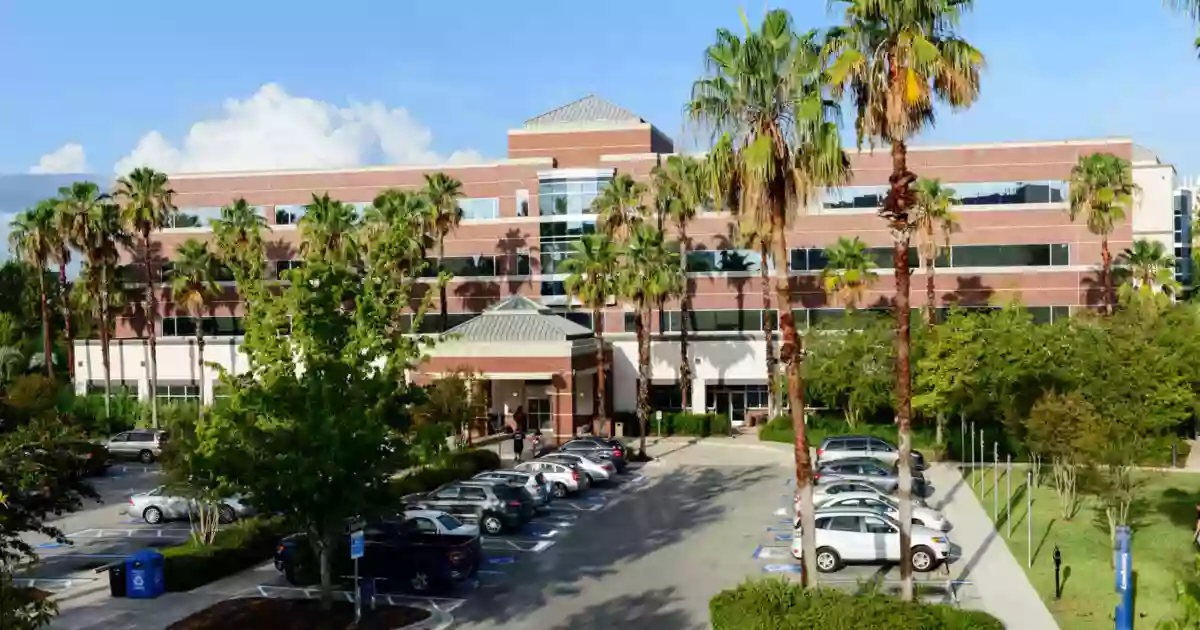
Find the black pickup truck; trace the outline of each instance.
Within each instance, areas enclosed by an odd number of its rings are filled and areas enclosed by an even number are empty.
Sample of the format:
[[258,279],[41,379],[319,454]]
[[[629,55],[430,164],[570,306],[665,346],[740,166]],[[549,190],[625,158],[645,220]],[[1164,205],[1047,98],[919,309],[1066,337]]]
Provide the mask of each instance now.
[[[368,521],[364,527],[365,549],[359,565],[359,576],[383,581],[379,589],[407,588],[420,593],[449,589],[458,583],[475,576],[483,560],[481,543],[477,526],[466,525],[444,512],[415,509],[395,518]],[[294,534],[283,539],[275,551],[275,567],[284,573],[289,583],[296,585],[309,585],[319,582],[319,565],[305,534]],[[343,536],[333,555],[333,575],[339,578],[353,576],[353,561],[349,559],[349,536]]]

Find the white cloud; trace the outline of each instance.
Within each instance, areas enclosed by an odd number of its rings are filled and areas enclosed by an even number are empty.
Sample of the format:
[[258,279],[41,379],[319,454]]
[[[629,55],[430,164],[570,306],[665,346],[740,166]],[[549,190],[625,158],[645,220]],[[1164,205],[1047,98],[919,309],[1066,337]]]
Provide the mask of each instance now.
[[34,174],[79,173],[89,172],[84,147],[77,143],[66,143],[58,149],[41,157],[36,165],[30,168],[29,173]]
[[483,161],[483,156],[474,150],[457,151],[444,157],[432,149],[432,132],[402,108],[390,108],[378,101],[367,103],[350,102],[346,107],[304,97],[292,97],[278,84],[268,83],[246,100],[229,99],[224,104],[221,117],[195,122],[177,147],[156,130],[141,137],[132,152],[116,163],[115,170],[119,175],[139,166],[150,166],[169,173],[310,168],[337,168],[379,163],[403,164],[466,163]]

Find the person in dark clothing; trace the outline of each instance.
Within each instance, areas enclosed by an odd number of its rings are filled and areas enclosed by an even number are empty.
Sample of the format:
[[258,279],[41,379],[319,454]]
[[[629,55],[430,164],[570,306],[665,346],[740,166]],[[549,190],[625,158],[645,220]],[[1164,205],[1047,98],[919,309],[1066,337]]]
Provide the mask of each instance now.
[[524,428],[524,412],[520,406],[514,414],[514,422],[515,426],[513,434],[513,439],[514,457],[516,462],[521,463],[525,437]]

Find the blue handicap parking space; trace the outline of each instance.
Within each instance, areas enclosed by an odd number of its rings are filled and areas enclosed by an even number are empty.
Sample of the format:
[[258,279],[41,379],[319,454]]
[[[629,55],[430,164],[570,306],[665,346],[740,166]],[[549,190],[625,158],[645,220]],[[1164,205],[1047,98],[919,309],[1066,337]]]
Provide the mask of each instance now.
[[775,541],[780,542],[789,542],[793,539],[793,534],[789,533],[785,534],[775,534],[774,537]]
[[762,566],[762,571],[766,573],[773,573],[777,574],[790,573],[799,574],[803,572],[802,566],[795,564],[770,564]]
[[515,556],[489,556],[487,559],[488,564],[495,565],[508,565],[515,564],[516,560]]

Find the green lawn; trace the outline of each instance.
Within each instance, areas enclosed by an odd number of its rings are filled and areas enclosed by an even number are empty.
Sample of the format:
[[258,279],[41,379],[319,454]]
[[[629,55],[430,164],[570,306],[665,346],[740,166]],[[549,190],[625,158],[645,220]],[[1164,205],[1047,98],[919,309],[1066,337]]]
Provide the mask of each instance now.
[[[1093,498],[1081,494],[1081,508],[1069,522],[1061,518],[1057,497],[1046,469],[1046,482],[1033,490],[1033,567],[1027,569],[1030,580],[1064,630],[1111,629],[1111,617],[1116,601],[1109,534],[1104,516]],[[1136,628],[1153,629],[1159,620],[1170,617],[1175,609],[1175,584],[1177,577],[1193,572],[1194,547],[1192,540],[1196,505],[1200,500],[1200,475],[1185,473],[1143,473],[1139,501],[1132,510]],[[1013,467],[1013,533],[1007,544],[1020,565],[1025,566],[1029,547],[1024,468]],[[993,476],[990,469],[982,473],[976,489],[986,513],[993,514]],[[1053,552],[1056,545],[1061,549],[1065,579],[1062,601],[1054,601],[1054,575]],[[1001,465],[998,480],[1000,504],[997,530],[1003,539],[1007,534],[1005,474]]]

